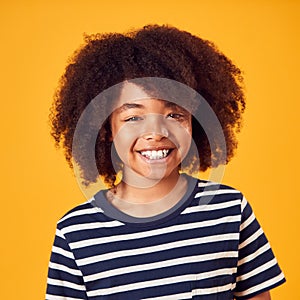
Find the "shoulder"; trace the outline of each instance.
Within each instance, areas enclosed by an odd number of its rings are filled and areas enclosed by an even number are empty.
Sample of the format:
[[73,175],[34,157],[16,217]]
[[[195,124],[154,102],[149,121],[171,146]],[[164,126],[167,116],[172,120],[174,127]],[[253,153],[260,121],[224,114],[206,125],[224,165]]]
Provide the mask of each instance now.
[[58,230],[69,226],[76,225],[89,222],[92,220],[90,219],[96,219],[96,216],[98,216],[99,212],[101,213],[100,209],[95,207],[91,204],[93,198],[92,198],[76,206],[70,210],[61,217],[57,223]]
[[242,192],[239,190],[231,186],[221,183],[200,179],[198,179],[194,189],[194,198],[198,198],[202,200],[203,202],[204,203],[209,201],[210,202],[215,203],[232,200],[233,199],[240,200],[241,202],[244,200],[244,196]]
[[193,212],[202,214],[204,212],[210,212],[209,214],[210,216],[215,215],[219,216],[228,215],[242,215],[245,199],[241,191],[231,186],[224,184],[216,182],[200,179],[194,178],[193,185],[193,190],[190,197],[191,200],[188,205],[190,207],[186,210],[189,212]]

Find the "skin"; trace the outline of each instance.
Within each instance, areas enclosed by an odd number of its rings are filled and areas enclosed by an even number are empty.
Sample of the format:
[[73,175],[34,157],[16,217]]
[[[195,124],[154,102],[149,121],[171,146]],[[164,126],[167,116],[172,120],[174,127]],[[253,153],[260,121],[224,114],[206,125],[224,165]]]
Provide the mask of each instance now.
[[249,299],[250,300],[271,300],[271,296],[269,291],[268,291],[266,292],[265,292]]
[[[118,197],[125,200],[134,203],[150,203],[156,201],[165,197],[171,193],[175,187],[180,177],[178,170],[181,162],[188,152],[191,142],[192,125],[191,124],[191,115],[183,109],[169,102],[149,98],[139,87],[132,84],[127,84],[121,94],[120,98],[116,104],[116,108],[111,116],[111,124],[112,138],[117,152],[124,165],[122,182],[116,188]],[[167,157],[162,159],[151,160],[143,156],[141,152],[145,151],[160,150],[165,149],[170,151]],[[177,195],[176,200],[180,200]],[[174,198],[174,192],[171,197]]]

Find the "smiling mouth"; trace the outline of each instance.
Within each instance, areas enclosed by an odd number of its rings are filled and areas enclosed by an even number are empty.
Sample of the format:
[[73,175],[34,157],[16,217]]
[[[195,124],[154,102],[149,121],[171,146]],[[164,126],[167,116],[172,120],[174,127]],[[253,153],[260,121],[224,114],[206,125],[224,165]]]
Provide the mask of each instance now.
[[150,160],[157,160],[166,158],[170,153],[171,153],[172,149],[163,149],[161,150],[155,150],[139,151],[140,154],[144,157]]

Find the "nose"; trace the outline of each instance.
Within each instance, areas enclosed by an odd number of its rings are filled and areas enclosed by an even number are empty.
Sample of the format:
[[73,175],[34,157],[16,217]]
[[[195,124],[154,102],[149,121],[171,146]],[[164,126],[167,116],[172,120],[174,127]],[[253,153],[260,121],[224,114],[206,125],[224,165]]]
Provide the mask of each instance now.
[[166,125],[163,119],[163,116],[159,115],[148,115],[147,118],[147,122],[145,122],[143,130],[143,135],[142,133],[143,138],[148,139],[159,140],[165,137],[168,137],[169,133]]

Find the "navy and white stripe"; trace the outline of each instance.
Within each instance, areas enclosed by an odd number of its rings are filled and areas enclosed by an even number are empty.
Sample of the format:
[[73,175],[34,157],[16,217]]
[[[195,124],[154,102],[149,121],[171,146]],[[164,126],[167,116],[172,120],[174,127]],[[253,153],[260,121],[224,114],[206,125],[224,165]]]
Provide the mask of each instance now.
[[[180,208],[164,218],[147,223],[133,223],[116,220],[106,215],[101,208],[92,205],[94,198],[70,211],[58,223],[50,261],[46,300],[66,300],[89,299],[93,300],[118,299],[141,300],[212,299],[247,299],[281,284],[285,281],[269,244],[249,204],[240,192],[222,184],[216,189],[206,190],[206,186],[214,186],[211,182],[199,181],[193,192]],[[201,204],[201,199],[213,195],[209,203]]]

